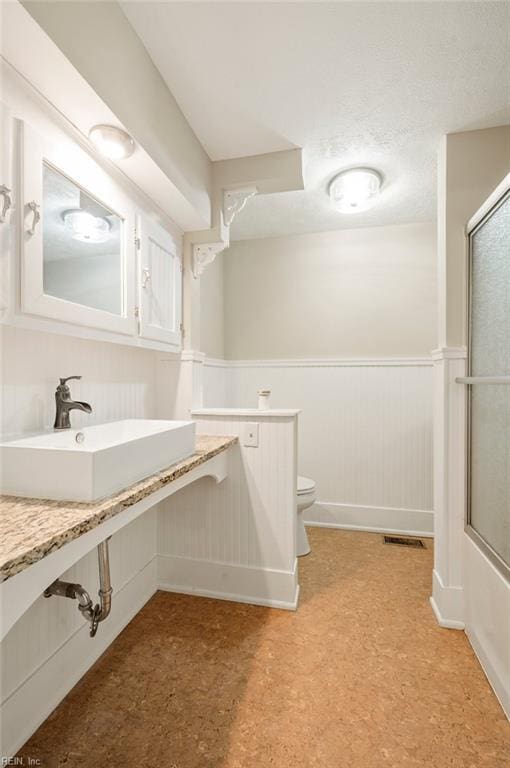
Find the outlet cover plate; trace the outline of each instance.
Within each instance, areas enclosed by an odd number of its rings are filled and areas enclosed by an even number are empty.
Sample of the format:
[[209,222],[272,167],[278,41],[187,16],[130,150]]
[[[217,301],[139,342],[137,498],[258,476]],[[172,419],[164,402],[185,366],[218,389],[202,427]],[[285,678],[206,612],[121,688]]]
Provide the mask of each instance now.
[[259,424],[255,422],[248,422],[244,424],[243,433],[243,445],[246,447],[258,447],[259,443]]

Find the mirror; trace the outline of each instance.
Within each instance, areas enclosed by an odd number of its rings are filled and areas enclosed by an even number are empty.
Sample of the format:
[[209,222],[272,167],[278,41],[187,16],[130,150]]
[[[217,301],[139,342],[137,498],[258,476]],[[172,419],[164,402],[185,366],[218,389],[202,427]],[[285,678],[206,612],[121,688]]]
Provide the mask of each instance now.
[[121,239],[122,219],[46,162],[43,169],[43,293],[71,302],[118,315],[123,313],[123,285]]

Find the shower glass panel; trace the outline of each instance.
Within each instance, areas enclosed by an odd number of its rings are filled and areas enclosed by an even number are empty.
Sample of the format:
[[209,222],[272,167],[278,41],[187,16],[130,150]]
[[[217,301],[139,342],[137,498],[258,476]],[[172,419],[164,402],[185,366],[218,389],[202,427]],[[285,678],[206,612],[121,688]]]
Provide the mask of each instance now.
[[[468,529],[493,561],[505,572],[510,573],[510,193],[507,193],[487,214],[470,234],[469,370],[469,377],[480,377],[468,387],[469,427],[468,501]],[[490,383],[490,377],[498,377],[499,383]]]

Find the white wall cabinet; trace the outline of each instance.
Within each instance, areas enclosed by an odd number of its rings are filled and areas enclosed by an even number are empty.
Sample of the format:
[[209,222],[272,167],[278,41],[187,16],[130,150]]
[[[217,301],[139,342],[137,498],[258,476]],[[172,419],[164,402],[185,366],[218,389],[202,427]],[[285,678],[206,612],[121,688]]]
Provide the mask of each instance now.
[[143,338],[167,343],[180,350],[181,340],[182,295],[182,261],[179,245],[169,232],[148,218],[139,215],[137,225],[137,236],[139,279],[139,329],[141,338]]
[[5,319],[12,308],[13,277],[12,266],[14,258],[15,238],[15,213],[13,209],[14,199],[14,183],[12,141],[12,118],[10,112],[5,105],[0,104],[0,318]]
[[19,123],[22,162],[21,283],[21,307],[24,312],[63,321],[130,335],[136,333],[135,303],[135,210],[129,199],[92,158],[73,142],[54,144],[46,141],[24,123]]
[[[2,122],[12,128],[15,140],[7,139],[8,146],[2,146],[2,173],[5,157],[19,156],[19,214],[14,225],[19,239],[19,263],[13,247],[2,263],[2,278],[6,269],[15,267],[19,288],[6,290],[11,294],[19,293],[17,318],[50,321],[58,332],[81,335],[106,332],[110,341],[167,349],[175,353],[181,349],[182,283],[180,238],[151,219],[147,206],[137,204],[117,181],[81,145],[69,138],[50,140],[24,121],[10,119],[7,111],[2,111]],[[2,232],[0,222],[0,234],[3,254],[7,233]],[[0,214],[3,200],[0,194]]]

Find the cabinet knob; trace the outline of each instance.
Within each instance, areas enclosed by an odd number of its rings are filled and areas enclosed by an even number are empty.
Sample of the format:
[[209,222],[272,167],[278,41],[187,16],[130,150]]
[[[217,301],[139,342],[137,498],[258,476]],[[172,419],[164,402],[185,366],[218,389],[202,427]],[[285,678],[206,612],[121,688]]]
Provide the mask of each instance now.
[[150,270],[147,268],[143,268],[142,273],[142,287],[145,289],[148,285],[151,279],[151,277]]
[[27,229],[27,233],[31,236],[35,234],[35,229],[41,217],[39,211],[40,205],[35,202],[36,201],[32,201],[27,204],[28,211],[33,213],[32,225]]
[[0,213],[0,223],[4,223],[6,220],[6,216],[8,212],[11,207],[12,202],[11,197],[11,189],[4,185],[0,185],[0,194],[3,198],[3,204],[2,209]]

